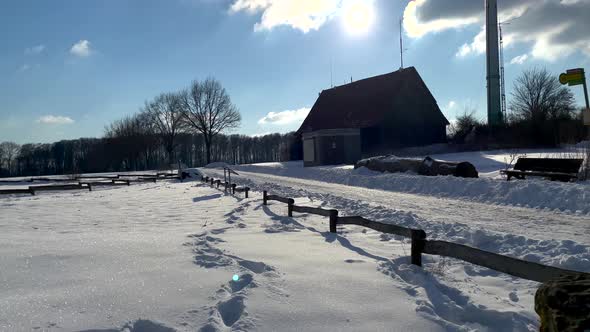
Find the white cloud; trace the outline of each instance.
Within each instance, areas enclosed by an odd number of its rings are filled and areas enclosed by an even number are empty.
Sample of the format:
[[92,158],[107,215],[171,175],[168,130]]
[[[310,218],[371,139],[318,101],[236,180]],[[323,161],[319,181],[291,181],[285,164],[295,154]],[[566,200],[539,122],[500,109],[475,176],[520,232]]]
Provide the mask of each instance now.
[[305,33],[318,29],[329,20],[339,15],[344,6],[351,3],[360,2],[368,3],[372,6],[374,0],[234,0],[230,8],[230,12],[234,13],[244,11],[251,14],[262,13],[260,21],[254,27],[255,31],[270,30],[278,26],[284,25],[300,30]]
[[258,121],[258,124],[263,125],[277,125],[281,126],[288,125],[296,123],[300,123],[306,118],[311,108],[301,108],[296,110],[288,110],[280,112],[270,112],[265,116]]
[[72,124],[76,121],[70,118],[71,117],[64,116],[45,115],[47,116],[41,116],[37,121],[38,123],[55,125]]
[[34,55],[42,53],[46,48],[45,45],[41,44],[36,46],[35,46],[25,49],[25,55]]
[[80,40],[80,41],[73,45],[70,50],[70,53],[76,56],[82,57],[86,57],[90,55],[92,51],[91,50],[91,43],[87,40]]
[[433,32],[437,32],[453,28],[457,29],[478,22],[478,15],[474,14],[463,17],[453,18],[455,17],[445,17],[435,18],[431,20],[423,20],[420,16],[421,7],[429,4],[427,0],[417,0],[409,2],[404,11],[404,28],[406,32],[410,37],[415,38],[421,37],[426,34]]
[[463,57],[467,56],[471,54],[481,54],[485,53],[486,49],[486,34],[485,29],[481,28],[483,29],[476,35],[471,43],[466,43],[462,45],[459,49],[456,54],[457,57]]
[[[590,34],[584,33],[590,30],[590,0],[505,0],[499,3],[499,21],[508,23],[503,26],[504,40],[505,46],[521,43],[531,47],[529,57],[552,61],[559,59],[577,52],[581,52],[590,58]],[[483,1],[465,0],[416,0],[410,2],[406,7],[404,13],[404,27],[408,36],[416,38],[428,34],[450,29],[458,29],[476,24],[483,25],[485,18],[485,10]],[[456,53],[459,58],[472,54],[480,54],[485,53],[485,31],[482,29],[471,42],[466,43],[460,47]]]
[[529,58],[528,54],[522,54],[524,55],[517,56],[512,59],[511,58],[510,64],[523,64],[526,60],[527,62],[528,56]]

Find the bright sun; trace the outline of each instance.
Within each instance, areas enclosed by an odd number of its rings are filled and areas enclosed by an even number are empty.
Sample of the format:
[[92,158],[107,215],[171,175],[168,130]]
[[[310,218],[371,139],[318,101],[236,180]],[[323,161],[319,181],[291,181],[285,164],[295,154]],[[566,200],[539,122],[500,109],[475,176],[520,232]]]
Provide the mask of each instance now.
[[343,18],[343,22],[346,29],[349,33],[354,34],[361,34],[367,32],[371,26],[374,20],[374,10],[371,4],[366,1],[359,0],[351,3],[346,7],[344,9]]

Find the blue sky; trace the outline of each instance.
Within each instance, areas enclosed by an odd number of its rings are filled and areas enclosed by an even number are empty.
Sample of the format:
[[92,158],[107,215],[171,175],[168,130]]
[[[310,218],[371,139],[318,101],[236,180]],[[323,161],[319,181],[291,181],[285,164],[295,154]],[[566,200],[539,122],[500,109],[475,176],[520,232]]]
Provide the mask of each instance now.
[[[0,141],[11,140],[21,143],[46,142],[79,137],[99,137],[110,122],[137,111],[145,101],[162,92],[174,91],[187,87],[192,80],[215,77],[225,86],[244,117],[238,133],[251,135],[296,129],[321,90],[331,87],[330,67],[335,85],[393,71],[399,69],[399,18],[404,15],[405,65],[416,67],[449,119],[453,119],[467,107],[475,108],[481,118],[485,118],[485,43],[482,47],[483,1],[460,0],[251,0],[149,0],[1,0],[0,9]],[[568,68],[590,67],[589,0],[499,0],[501,20],[514,20],[504,27],[507,44],[505,50],[508,99],[514,77],[530,66],[544,66],[556,74]],[[352,5],[358,2],[370,10],[372,20],[367,28],[360,31],[351,30],[346,18]],[[581,87],[574,87],[578,104],[584,104]]]

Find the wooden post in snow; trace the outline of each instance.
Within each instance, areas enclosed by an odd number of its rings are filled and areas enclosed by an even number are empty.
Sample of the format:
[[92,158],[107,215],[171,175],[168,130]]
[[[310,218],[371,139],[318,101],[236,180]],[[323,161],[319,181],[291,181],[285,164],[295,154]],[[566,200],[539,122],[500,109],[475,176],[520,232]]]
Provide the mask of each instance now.
[[293,211],[294,199],[289,199],[288,202],[288,215],[289,217],[293,217]]
[[337,233],[337,229],[338,211],[336,210],[330,210],[329,222],[330,232],[333,233]]
[[411,264],[419,266],[422,266],[422,253],[424,249],[426,235],[425,231],[412,229],[411,232]]

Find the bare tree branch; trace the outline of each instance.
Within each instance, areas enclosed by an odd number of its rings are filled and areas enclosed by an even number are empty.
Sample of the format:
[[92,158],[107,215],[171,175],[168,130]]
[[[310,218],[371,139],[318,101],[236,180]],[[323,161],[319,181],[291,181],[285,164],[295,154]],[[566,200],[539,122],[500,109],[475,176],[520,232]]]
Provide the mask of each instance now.
[[217,80],[210,78],[203,82],[195,81],[192,83],[190,89],[181,93],[180,96],[182,111],[186,123],[199,132],[203,134],[206,147],[206,157],[207,163],[211,163],[211,147],[214,137],[223,132],[239,127],[241,120],[241,116],[237,108],[233,105],[227,92]]

